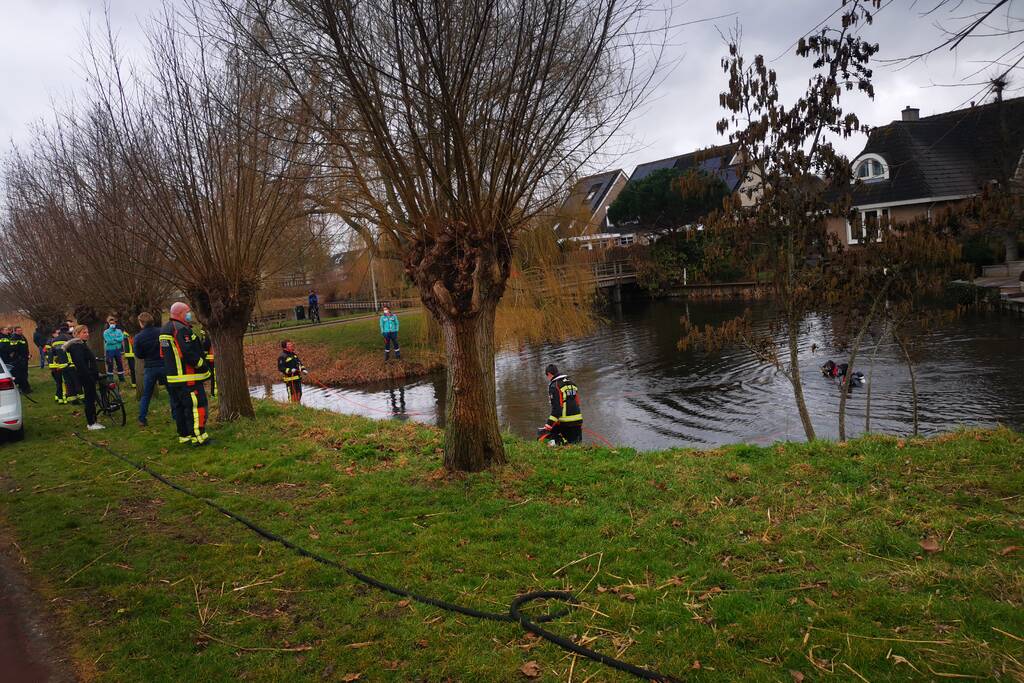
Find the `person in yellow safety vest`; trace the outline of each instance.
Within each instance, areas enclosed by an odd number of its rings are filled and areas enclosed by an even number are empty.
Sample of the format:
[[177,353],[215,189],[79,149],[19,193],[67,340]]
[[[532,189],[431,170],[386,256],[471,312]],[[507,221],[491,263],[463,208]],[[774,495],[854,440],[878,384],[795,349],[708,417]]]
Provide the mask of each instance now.
[[123,333],[122,350],[122,355],[129,368],[128,378],[130,387],[135,388],[137,384],[134,344],[132,337],[121,327]]
[[548,380],[548,392],[551,412],[546,424],[538,431],[540,440],[545,440],[554,445],[575,444],[582,442],[582,416],[578,387],[564,374],[559,374],[558,368],[550,363],[544,371]]
[[197,329],[196,332],[201,341],[202,345],[210,372],[210,390],[211,396],[216,397],[217,393],[215,354],[208,333],[203,329]]
[[308,370],[304,366],[299,358],[295,353],[295,346],[291,340],[281,341],[282,352],[277,361],[279,371],[282,373],[282,378],[288,390],[290,402],[301,402],[302,388],[301,378],[303,374],[308,374]]
[[182,302],[175,302],[170,309],[170,321],[160,330],[160,353],[163,358],[168,392],[176,420],[179,444],[191,443],[194,447],[210,443],[206,427],[208,404],[203,382],[211,377],[201,342],[192,329],[193,314],[189,306]]
[[66,404],[76,395],[75,385],[68,383],[68,372],[70,361],[63,347],[72,338],[64,332],[63,328],[57,328],[46,347],[49,368],[55,383],[55,401],[60,404]]

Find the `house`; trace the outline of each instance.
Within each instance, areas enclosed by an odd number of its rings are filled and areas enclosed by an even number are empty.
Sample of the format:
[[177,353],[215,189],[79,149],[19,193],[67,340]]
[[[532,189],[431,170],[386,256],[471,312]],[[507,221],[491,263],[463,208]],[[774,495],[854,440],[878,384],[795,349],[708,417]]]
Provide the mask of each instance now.
[[736,155],[739,145],[732,143],[713,147],[638,165],[629,178],[630,182],[638,182],[657,170],[672,169],[682,172],[693,170],[701,170],[721,178],[731,191],[737,191],[741,184],[739,164]]
[[838,217],[829,219],[828,229],[845,245],[858,244],[867,239],[882,239],[886,228],[921,218],[930,218],[938,211],[951,208],[980,193],[985,186],[1000,178],[1004,181],[1024,172],[1024,101],[1023,97],[963,109],[921,118],[917,108],[908,107],[902,111],[901,119],[873,129],[863,150],[852,162],[853,178],[850,193],[853,208],[851,219]]
[[608,208],[626,185],[628,178],[621,168],[581,178],[573,187],[568,196],[556,212],[552,229],[564,239],[581,240],[587,242],[604,238],[610,236],[607,214]]

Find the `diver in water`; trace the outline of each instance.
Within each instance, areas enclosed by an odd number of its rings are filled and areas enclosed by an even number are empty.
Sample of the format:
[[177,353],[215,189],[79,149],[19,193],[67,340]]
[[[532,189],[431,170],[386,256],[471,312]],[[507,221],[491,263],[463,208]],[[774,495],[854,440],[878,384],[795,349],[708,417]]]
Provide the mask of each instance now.
[[843,385],[847,384],[851,387],[859,387],[866,384],[866,379],[863,373],[859,371],[855,371],[851,374],[848,373],[849,365],[845,363],[837,364],[833,360],[829,360],[820,367],[823,376],[828,377],[834,380],[838,378]]

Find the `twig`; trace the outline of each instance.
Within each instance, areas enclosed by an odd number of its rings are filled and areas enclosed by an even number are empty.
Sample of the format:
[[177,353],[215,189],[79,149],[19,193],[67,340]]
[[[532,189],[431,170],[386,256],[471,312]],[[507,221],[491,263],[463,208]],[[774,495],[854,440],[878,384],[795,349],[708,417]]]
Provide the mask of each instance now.
[[266,584],[271,583],[277,578],[278,578],[286,572],[282,571],[267,579],[263,580],[257,581],[247,585],[237,587],[232,589],[232,592],[239,592],[248,588]]
[[98,556],[94,559],[65,579],[64,583],[68,583],[73,578],[97,562],[101,559],[117,550],[122,549],[126,546],[131,539],[128,539],[120,546],[107,551]]
[[352,554],[351,557],[356,557],[375,556],[392,554],[405,553],[411,552],[408,550],[390,550],[386,551],[367,552]]
[[970,679],[975,679],[980,680],[985,677],[972,675],[941,672],[934,670],[926,661],[926,665],[933,675],[945,678]]
[[556,576],[565,569],[569,567],[584,561],[589,558],[597,555],[601,554],[600,551],[583,556],[555,570],[552,574],[552,576]]
[[61,489],[71,485],[71,484],[79,482],[70,482],[63,484],[35,490],[32,492],[35,494]]
[[909,569],[913,569],[913,566],[904,562],[891,558],[873,554],[861,548],[849,544],[824,531],[825,535],[844,546],[877,559],[894,563]]
[[1024,642],[1024,638],[1015,635],[1003,630],[996,627],[990,627],[995,631],[1003,635],[1015,640],[1019,642]]
[[922,644],[941,644],[946,645],[951,644],[955,641],[945,640],[924,640],[906,639],[891,637],[874,637],[842,632],[813,626],[807,627],[812,630],[832,633],[850,638],[850,637],[860,639]]
[[288,648],[258,647],[247,647],[238,645],[213,636],[202,631],[198,632],[201,637],[221,643],[240,651],[255,652],[300,652],[309,651],[314,648],[310,645],[304,645]]
[[871,682],[854,669],[844,662],[845,663],[840,663],[861,680],[865,683],[869,683]]

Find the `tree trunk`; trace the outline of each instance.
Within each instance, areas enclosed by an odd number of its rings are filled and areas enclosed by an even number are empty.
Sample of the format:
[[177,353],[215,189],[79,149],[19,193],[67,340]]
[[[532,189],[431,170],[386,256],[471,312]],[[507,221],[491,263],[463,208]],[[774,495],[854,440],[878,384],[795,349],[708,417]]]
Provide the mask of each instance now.
[[441,321],[447,361],[446,422],[444,453],[444,467],[451,471],[481,471],[495,465],[505,464],[506,459],[497,418],[493,340],[496,303],[484,306],[477,316]]
[[852,388],[852,378],[856,360],[864,335],[867,331],[873,319],[875,306],[873,305],[871,311],[865,320],[852,345],[846,374],[841,383],[841,393],[839,405],[838,425],[839,441],[846,441],[845,411],[847,399]]
[[803,393],[801,376],[799,367],[798,338],[799,327],[790,323],[788,327],[788,342],[790,358],[790,367],[789,378],[792,385],[799,414],[808,442],[815,440],[816,436]]
[[254,410],[249,390],[244,354],[244,334],[248,323],[248,319],[229,326],[215,326],[210,325],[207,329],[215,355],[218,407],[217,418],[221,423],[242,417],[254,418]]
[[1007,230],[1003,233],[1003,239],[1005,250],[1005,262],[1008,263],[1014,261],[1020,260],[1019,251],[1019,247],[1017,235],[1017,230],[1012,228]]
[[893,329],[893,335],[894,339],[903,353],[907,365],[911,380],[912,398],[912,409],[913,435],[917,436],[919,431],[918,416],[918,396],[916,386],[916,377],[912,360],[910,356],[909,351],[901,337]]
[[244,354],[244,338],[255,304],[259,283],[244,281],[238,284],[223,282],[214,283],[206,288],[186,292],[210,339],[215,354],[218,407],[217,419],[221,422],[231,421],[241,417],[254,418],[253,404],[249,393]]
[[876,343],[871,356],[868,375],[866,397],[865,424],[865,433],[870,433],[870,428],[871,402],[873,378],[873,370],[878,351],[881,344],[888,332],[887,325],[883,330]]

